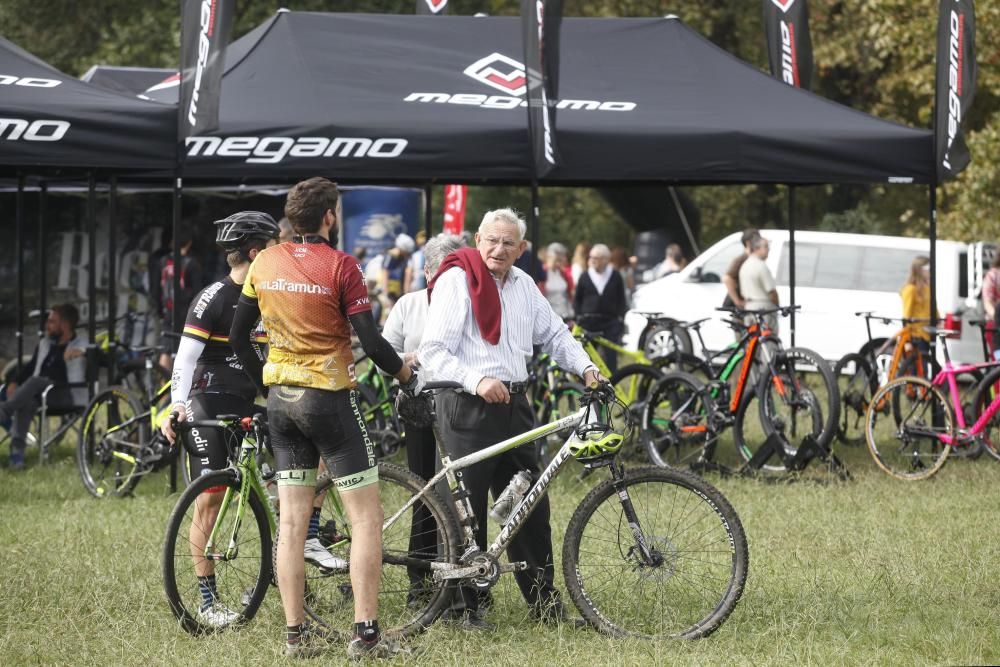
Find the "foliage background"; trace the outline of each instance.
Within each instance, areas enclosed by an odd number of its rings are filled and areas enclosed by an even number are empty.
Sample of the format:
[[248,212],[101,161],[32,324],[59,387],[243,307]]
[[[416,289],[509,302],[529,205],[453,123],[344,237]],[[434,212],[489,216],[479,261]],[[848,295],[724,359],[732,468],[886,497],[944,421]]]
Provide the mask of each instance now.
[[[810,8],[816,67],[813,88],[818,94],[861,111],[912,126],[930,127],[933,107],[935,38],[938,3],[934,0],[812,0]],[[0,5],[0,33],[63,71],[79,76],[94,64],[170,67],[176,66],[179,40],[179,0],[47,0],[5,0]],[[940,236],[968,240],[997,238],[995,219],[1000,208],[1000,175],[995,158],[1000,146],[1000,1],[982,0],[977,4],[978,94],[965,126],[973,163],[958,179],[939,188]],[[928,192],[921,187],[876,185],[872,186],[821,186],[799,189],[799,226],[818,229],[925,236]],[[733,0],[694,3],[675,0],[565,0],[565,16],[660,16],[673,13],[726,50],[767,72],[760,2]],[[688,192],[701,210],[703,244],[746,225],[786,226],[786,190],[772,186],[689,187]],[[633,233],[596,191],[586,189],[542,191],[543,242],[557,239],[567,243],[599,239],[613,243],[629,244]],[[413,13],[415,0],[238,0],[234,38],[244,34],[283,5],[292,10]],[[473,218],[489,207],[512,204],[526,211],[530,198],[527,188],[472,188],[469,213]],[[515,0],[451,0],[451,14],[517,15],[520,3]]]

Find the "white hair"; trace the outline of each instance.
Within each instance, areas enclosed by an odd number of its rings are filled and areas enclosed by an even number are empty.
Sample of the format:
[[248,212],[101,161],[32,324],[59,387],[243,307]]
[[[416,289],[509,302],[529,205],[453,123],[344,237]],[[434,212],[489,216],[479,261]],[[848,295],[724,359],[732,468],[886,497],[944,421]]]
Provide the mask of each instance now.
[[424,248],[425,268],[432,274],[436,273],[441,263],[447,255],[456,250],[466,246],[464,239],[460,236],[447,234],[441,234],[428,241]]
[[598,243],[591,247],[591,253],[593,253],[603,257],[610,257],[611,253],[609,248],[607,245]]
[[478,234],[483,234],[486,226],[495,223],[499,223],[517,226],[519,237],[519,241],[524,240],[527,229],[526,223],[515,210],[508,208],[503,208],[489,211],[485,214],[478,230]]

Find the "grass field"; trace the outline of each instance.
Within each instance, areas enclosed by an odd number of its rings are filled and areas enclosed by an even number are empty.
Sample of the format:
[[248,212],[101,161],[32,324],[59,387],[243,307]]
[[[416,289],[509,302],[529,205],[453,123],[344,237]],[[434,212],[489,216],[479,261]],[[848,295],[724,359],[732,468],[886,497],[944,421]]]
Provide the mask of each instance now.
[[[499,625],[495,633],[468,635],[438,625],[413,641],[421,664],[573,665],[634,664],[995,664],[1000,662],[1000,581],[993,571],[1000,561],[1000,533],[996,519],[1000,505],[1000,464],[952,460],[934,480],[909,485],[878,473],[862,449],[845,452],[854,479],[843,483],[812,475],[789,484],[710,477],[739,511],[749,539],[751,563],[745,595],[730,619],[712,637],[694,642],[613,641],[590,631],[538,626],[528,620],[525,606],[512,580],[501,580],[491,620]],[[135,498],[96,501],[84,493],[68,446],[56,450],[53,465],[13,474],[0,468],[0,665],[269,665],[279,661],[283,623],[276,589],[272,589],[256,619],[240,630],[208,638],[192,638],[181,631],[169,613],[162,590],[159,560],[166,518],[177,497],[168,495],[163,473],[143,480]],[[557,558],[566,521],[587,487],[568,474],[557,480],[553,500]],[[342,662],[345,654],[334,650],[327,661]]]

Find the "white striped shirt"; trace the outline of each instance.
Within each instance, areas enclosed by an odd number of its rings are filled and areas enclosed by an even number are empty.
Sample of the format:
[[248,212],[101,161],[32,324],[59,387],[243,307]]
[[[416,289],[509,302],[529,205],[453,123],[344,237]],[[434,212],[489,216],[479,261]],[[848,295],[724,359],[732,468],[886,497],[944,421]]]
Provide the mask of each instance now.
[[515,382],[525,381],[528,377],[527,362],[532,356],[532,345],[540,345],[562,367],[581,376],[594,365],[527,273],[515,267],[511,268],[503,285],[497,280],[501,305],[501,330],[499,343],[493,346],[482,337],[474,315],[465,272],[456,266],[439,277],[434,287],[423,338],[418,354],[419,363],[430,370],[435,380],[461,382],[466,392],[474,395],[481,380],[486,377]]

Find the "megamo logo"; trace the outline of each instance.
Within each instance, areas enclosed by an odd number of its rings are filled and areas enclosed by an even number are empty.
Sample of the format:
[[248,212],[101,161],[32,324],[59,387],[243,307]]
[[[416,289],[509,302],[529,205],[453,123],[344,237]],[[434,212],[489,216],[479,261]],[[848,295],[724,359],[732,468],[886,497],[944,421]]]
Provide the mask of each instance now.
[[32,77],[19,77],[11,75],[0,74],[0,85],[9,85],[40,88],[53,88],[61,85],[62,81],[49,79]]
[[68,121],[47,119],[40,119],[32,121],[16,118],[0,118],[0,139],[12,141],[19,141],[54,142],[62,139],[71,126]]
[[948,103],[947,142],[942,159],[942,164],[946,169],[951,170],[950,157],[950,151],[959,130],[962,119],[962,108],[961,97],[963,90],[963,77],[964,55],[963,50],[965,38],[965,17],[952,10],[949,17],[949,59],[948,82]]
[[332,294],[332,288],[314,284],[289,281],[283,278],[278,278],[270,281],[266,280],[255,286],[257,290],[266,291],[274,291],[303,294],[315,294],[328,295]]
[[276,164],[288,157],[395,158],[402,155],[409,142],[402,138],[383,138],[347,137],[332,138],[322,137],[288,137],[276,136],[264,137],[248,136],[216,137],[194,136],[186,139],[188,157],[243,157],[247,163]]
[[[478,93],[418,92],[410,94],[404,98],[404,102],[471,106],[489,109],[508,109],[523,108],[527,106],[527,102],[524,98],[527,82],[525,66],[520,62],[500,53],[495,52],[467,66],[462,73],[480,83],[502,93],[490,95]],[[635,110],[636,103],[628,101],[605,101],[581,99],[561,99],[554,105],[556,109],[591,111],[612,111],[625,112]]]
[[213,35],[216,19],[216,8],[217,0],[202,0],[200,7],[200,28],[198,46],[198,58],[196,62],[195,74],[192,95],[189,105],[187,121],[193,129],[197,123],[197,106],[204,72],[210,52],[211,44],[210,40]]
[[795,48],[795,26],[782,19],[780,26],[782,53],[781,63],[782,79],[785,83],[799,88],[799,75],[797,58],[797,54]]

